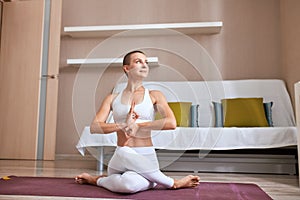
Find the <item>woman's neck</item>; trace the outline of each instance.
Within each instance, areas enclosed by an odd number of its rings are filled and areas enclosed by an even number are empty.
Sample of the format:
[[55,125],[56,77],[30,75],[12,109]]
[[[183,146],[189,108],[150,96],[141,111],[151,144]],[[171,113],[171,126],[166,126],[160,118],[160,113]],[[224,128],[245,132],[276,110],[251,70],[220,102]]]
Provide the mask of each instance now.
[[143,82],[141,81],[128,81],[127,85],[125,89],[126,90],[132,92],[136,91],[140,89],[143,89]]

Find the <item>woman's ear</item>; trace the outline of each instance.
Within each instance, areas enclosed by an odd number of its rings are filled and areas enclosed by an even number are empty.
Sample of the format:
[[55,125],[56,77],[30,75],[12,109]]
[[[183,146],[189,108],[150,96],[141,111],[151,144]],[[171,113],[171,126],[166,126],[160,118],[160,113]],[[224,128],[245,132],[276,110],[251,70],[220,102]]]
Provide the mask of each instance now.
[[128,70],[128,66],[127,65],[123,65],[123,69],[126,73]]
[[129,65],[123,65],[123,70],[127,76],[128,70],[129,72],[128,66]]

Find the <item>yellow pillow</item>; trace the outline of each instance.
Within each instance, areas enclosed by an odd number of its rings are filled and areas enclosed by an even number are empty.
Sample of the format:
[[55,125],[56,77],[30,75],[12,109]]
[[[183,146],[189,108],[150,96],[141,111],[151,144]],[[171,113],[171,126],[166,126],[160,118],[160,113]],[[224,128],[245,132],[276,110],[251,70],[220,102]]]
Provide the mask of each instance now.
[[190,111],[192,103],[190,102],[168,102],[168,104],[172,110],[175,116],[177,124],[177,126],[182,127],[189,127],[190,125]]
[[269,126],[266,118],[264,109],[263,104],[263,98],[235,98],[233,99],[225,99],[221,100],[223,108],[224,127],[267,127]]
[[[190,116],[191,102],[169,102],[168,104],[172,110],[175,116],[177,124],[177,126],[182,127],[189,127],[190,125]],[[162,118],[160,114],[158,113],[156,113],[155,118],[156,120]]]

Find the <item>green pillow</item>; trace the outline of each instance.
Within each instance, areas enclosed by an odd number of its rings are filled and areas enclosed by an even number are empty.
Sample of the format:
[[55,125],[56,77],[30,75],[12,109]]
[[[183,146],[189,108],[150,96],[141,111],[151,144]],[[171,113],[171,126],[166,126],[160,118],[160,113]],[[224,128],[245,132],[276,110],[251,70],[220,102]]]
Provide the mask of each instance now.
[[223,99],[221,100],[223,108],[224,127],[268,127],[269,125],[266,118],[263,103],[263,98],[236,98],[232,99]]
[[190,125],[190,111],[192,103],[190,102],[168,102],[168,104],[172,110],[175,116],[178,128],[179,127],[189,127]]

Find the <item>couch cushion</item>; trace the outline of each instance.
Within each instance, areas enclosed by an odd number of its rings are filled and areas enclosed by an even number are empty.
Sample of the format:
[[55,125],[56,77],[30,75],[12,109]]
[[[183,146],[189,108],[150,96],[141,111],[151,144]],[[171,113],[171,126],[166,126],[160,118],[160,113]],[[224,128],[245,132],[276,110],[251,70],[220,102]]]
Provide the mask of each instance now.
[[223,99],[221,100],[223,108],[224,126],[225,127],[267,127],[269,126],[266,118],[263,103],[263,98],[234,98],[232,99]]
[[222,104],[217,102],[213,102],[214,111],[215,127],[223,127],[223,109]]
[[179,127],[187,127],[191,126],[191,121],[190,123],[191,117],[190,112],[192,103],[190,102],[168,102],[168,103],[174,114],[176,119],[177,125]]
[[[215,127],[224,127],[223,122],[223,108],[221,103],[217,102],[212,102],[213,104],[214,111],[214,115]],[[273,123],[272,114],[272,110],[273,102],[265,102],[267,103],[263,103],[265,114],[268,124],[270,127],[274,127]]]
[[[176,125],[179,127],[190,127],[191,125],[191,102],[168,102],[168,104],[173,112],[176,119]],[[163,117],[159,114],[161,113],[156,112],[155,116],[155,120],[161,119]]]
[[272,110],[273,102],[265,102],[267,103],[263,103],[265,114],[267,121],[270,127],[271,127],[275,126],[273,125]]

